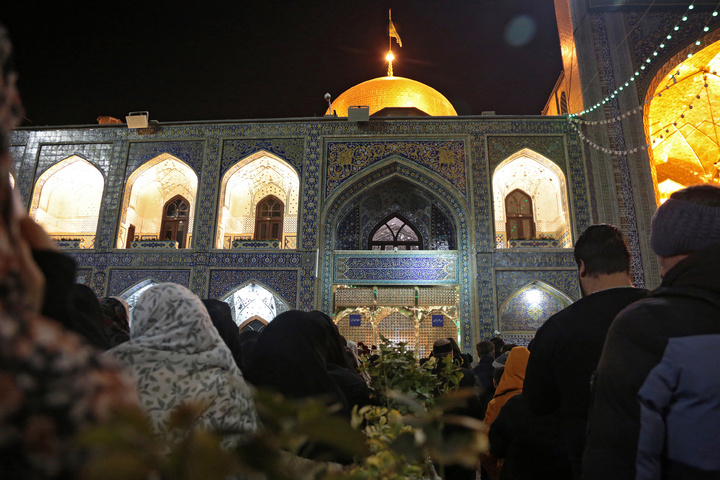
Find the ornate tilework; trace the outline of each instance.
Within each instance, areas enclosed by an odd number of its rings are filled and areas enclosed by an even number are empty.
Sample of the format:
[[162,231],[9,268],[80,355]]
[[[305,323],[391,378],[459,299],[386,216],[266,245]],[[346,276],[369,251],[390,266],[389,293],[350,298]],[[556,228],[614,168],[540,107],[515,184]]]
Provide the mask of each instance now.
[[491,172],[499,163],[526,147],[538,153],[551,160],[567,175],[565,149],[563,136],[519,136],[490,136],[487,138],[488,146],[488,160]]
[[[25,145],[12,145],[9,149],[10,154],[13,162],[14,172],[19,172],[21,168],[26,148]],[[17,173],[13,173],[16,177],[17,182]]]
[[367,167],[392,156],[399,156],[413,161],[437,173],[447,180],[465,195],[465,142],[461,140],[431,141],[394,141],[390,142],[366,141],[361,142],[352,140],[343,142],[335,141],[327,142],[326,146],[327,166],[327,182],[325,196],[329,196],[336,188],[353,175]]
[[78,268],[76,271],[76,275],[75,279],[76,283],[79,283],[88,286],[92,288],[93,286],[93,268]]
[[[645,286],[644,274],[634,199],[634,195],[627,155],[611,157],[619,174],[620,183],[618,187],[622,196],[618,200],[618,207],[623,225],[623,230],[627,238],[628,246],[631,255],[633,283],[638,286]],[[608,91],[613,92],[616,87],[611,53],[604,20],[601,15],[592,15],[592,21],[595,26],[597,51],[599,57],[599,73]],[[614,149],[621,150],[627,150],[622,123],[614,122],[607,129],[608,136]],[[605,108],[607,118],[615,118],[620,117],[621,113],[618,99],[616,98],[608,102]]]
[[305,138],[265,138],[263,139],[257,139],[225,140],[222,145],[222,163],[220,173],[221,177],[234,165],[238,162],[257,152],[263,150],[273,154],[285,160],[296,168],[298,174],[302,177],[303,158]]
[[577,269],[572,250],[562,251],[546,251],[520,252],[500,250],[494,253],[493,258],[495,267],[504,269],[513,268],[530,268],[534,269],[543,268],[560,268],[565,267],[569,269]]
[[179,141],[149,142],[131,142],[129,145],[127,167],[125,175],[126,180],[132,172],[146,162],[163,154],[169,154],[186,163],[199,175],[202,169],[204,144],[206,142],[200,141]]
[[523,286],[534,281],[540,281],[554,288],[575,302],[579,297],[579,282],[576,268],[572,270],[539,270],[513,271],[501,270],[495,272],[496,294],[498,304],[502,304],[506,300],[512,295],[514,291]]
[[[117,293],[122,284],[132,285],[159,272],[175,272],[157,281],[180,281],[201,296],[232,290],[240,276],[268,276],[258,280],[279,292],[299,309],[329,308],[332,294],[335,235],[345,235],[345,226],[336,226],[369,189],[393,176],[413,185],[427,202],[416,214],[428,227],[428,239],[454,233],[459,294],[458,318],[464,351],[471,351],[477,335],[493,334],[497,310],[494,269],[505,261],[494,255],[494,234],[489,187],[489,164],[485,150],[485,136],[530,136],[566,138],[569,172],[568,184],[573,198],[573,227],[581,228],[588,224],[589,212],[582,150],[563,120],[538,118],[469,119],[460,117],[440,120],[434,118],[387,120],[360,126],[326,118],[309,121],[263,123],[158,125],[136,131],[123,128],[94,128],[21,130],[11,134],[14,148],[23,150],[19,185],[29,192],[35,180],[35,160],[46,145],[106,145],[106,186],[94,249],[70,252],[84,270],[98,296]],[[241,157],[264,149],[287,160],[303,173],[296,250],[254,252],[220,251],[214,249],[218,191],[223,166],[232,164],[234,156]],[[143,162],[167,152],[192,166],[199,178],[192,248],[169,251],[135,251],[114,249],[126,177]],[[347,147],[388,149],[384,159],[371,159],[353,178],[345,177],[326,198],[322,196],[321,163],[330,143]],[[446,145],[462,166],[462,183],[455,183],[452,170],[432,174],[446,160],[426,154],[422,148],[435,151]],[[559,258],[544,258],[536,261],[521,260],[518,269],[543,267]],[[351,223],[346,224],[348,231],[362,231]],[[245,273],[219,275],[220,270]],[[469,252],[478,252],[471,264]],[[368,221],[373,218],[367,211],[363,213]],[[319,291],[315,274],[321,276]],[[235,152],[224,148],[232,143]],[[294,287],[295,293],[282,290]]]
[[247,282],[254,280],[276,293],[292,308],[297,308],[298,302],[298,281],[300,274],[299,269],[289,270],[249,270],[227,269],[210,269],[210,276],[209,281],[210,289],[208,293],[209,298],[220,298]]
[[108,295],[113,296],[118,295],[129,288],[147,279],[153,279],[160,283],[169,282],[176,283],[188,287],[190,278],[190,270],[159,270],[155,269],[141,270],[109,269],[109,276]]
[[424,251],[422,255],[396,253],[372,254],[359,252],[354,254],[336,254],[334,258],[335,264],[333,281],[337,283],[360,284],[391,284],[408,285],[427,284],[458,284],[457,254],[434,254]]

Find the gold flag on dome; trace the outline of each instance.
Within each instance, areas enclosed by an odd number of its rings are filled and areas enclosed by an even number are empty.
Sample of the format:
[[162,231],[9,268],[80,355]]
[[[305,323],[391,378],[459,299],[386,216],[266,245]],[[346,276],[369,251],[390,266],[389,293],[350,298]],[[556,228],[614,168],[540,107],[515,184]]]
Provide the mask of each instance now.
[[391,12],[389,9],[389,37],[391,38],[395,38],[397,41],[399,46],[402,47],[402,42],[398,33],[391,19]]

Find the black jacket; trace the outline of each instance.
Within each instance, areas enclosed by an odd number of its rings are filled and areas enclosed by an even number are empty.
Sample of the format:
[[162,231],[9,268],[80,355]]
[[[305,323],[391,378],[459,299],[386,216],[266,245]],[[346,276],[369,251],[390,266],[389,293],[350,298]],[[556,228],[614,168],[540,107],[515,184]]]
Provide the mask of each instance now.
[[580,477],[581,463],[585,440],[587,417],[590,404],[590,380],[597,366],[608,330],[613,320],[620,311],[633,302],[645,297],[648,293],[646,289],[632,288],[615,288],[596,292],[579,300],[551,317],[539,328],[533,341],[524,381],[523,393],[530,410],[539,416],[556,412],[562,425],[567,454],[574,467],[575,479]]
[[652,478],[675,479],[720,479],[720,373],[720,258],[720,243],[712,247],[691,255],[674,266],[666,275],[661,286],[647,298],[635,303],[620,313],[610,328],[595,378],[593,403],[590,414],[587,444],[583,461],[583,478],[623,480]]

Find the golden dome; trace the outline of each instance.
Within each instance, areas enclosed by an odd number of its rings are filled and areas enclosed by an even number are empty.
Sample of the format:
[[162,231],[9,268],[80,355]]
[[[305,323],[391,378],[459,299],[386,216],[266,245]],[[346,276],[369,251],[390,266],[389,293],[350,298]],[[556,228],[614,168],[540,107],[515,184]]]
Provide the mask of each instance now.
[[349,106],[369,106],[369,114],[371,115],[386,108],[415,108],[431,116],[457,116],[457,113],[451,103],[438,91],[422,83],[407,78],[391,76],[369,80],[352,87],[336,98],[331,107],[336,114],[341,117],[347,117]]

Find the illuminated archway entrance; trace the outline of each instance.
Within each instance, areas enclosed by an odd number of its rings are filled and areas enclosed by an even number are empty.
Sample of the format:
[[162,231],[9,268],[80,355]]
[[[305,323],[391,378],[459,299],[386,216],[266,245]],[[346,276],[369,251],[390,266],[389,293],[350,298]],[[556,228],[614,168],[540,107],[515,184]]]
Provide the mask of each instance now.
[[657,204],[662,203],[671,193],[687,186],[706,183],[720,183],[720,98],[720,41],[716,41],[688,58],[685,50],[675,56],[662,67],[651,83],[645,98],[650,102],[644,117],[648,142],[651,147],[649,151]]
[[297,224],[300,186],[299,177],[295,169],[281,158],[264,151],[260,151],[238,162],[223,175],[221,185],[216,248],[232,248],[232,241],[239,240],[280,239],[280,248],[294,249],[297,245]]
[[555,163],[530,149],[523,149],[502,162],[496,167],[492,181],[495,223],[496,248],[509,248],[511,239],[555,239],[559,247],[568,248],[572,247],[572,243],[565,175]]
[[30,215],[53,237],[58,239],[65,238],[80,239],[84,248],[93,248],[104,187],[104,178],[101,172],[93,165],[79,156],[72,156],[62,161],[45,171],[36,182],[31,204]]
[[[117,248],[125,248],[134,240],[162,240],[167,232],[164,231],[165,225],[173,225],[175,237],[181,248],[191,245],[195,201],[198,182],[197,175],[188,165],[169,154],[162,154],[144,164],[132,173],[128,179],[123,201],[122,214],[117,240]],[[172,222],[173,218],[166,218],[170,204],[181,197],[185,202],[185,206],[173,204],[173,215],[185,215],[182,219],[178,217],[175,224],[166,224],[168,220]],[[183,221],[181,233],[177,230],[179,221]]]
[[290,310],[290,306],[285,300],[268,288],[256,281],[248,281],[219,299],[230,305],[233,319],[241,330],[249,329],[258,330],[270,322],[281,313]]

